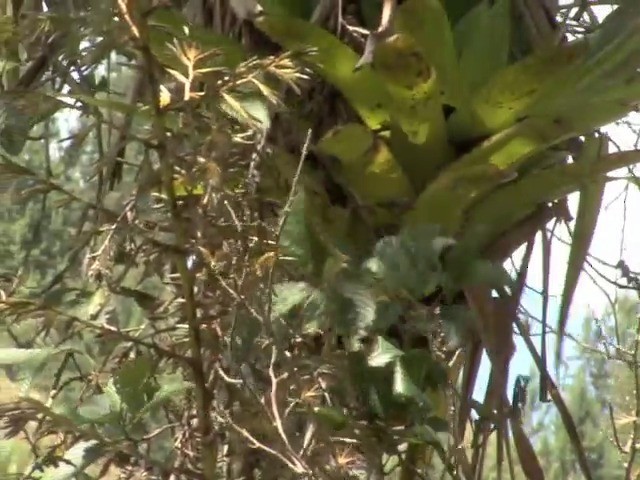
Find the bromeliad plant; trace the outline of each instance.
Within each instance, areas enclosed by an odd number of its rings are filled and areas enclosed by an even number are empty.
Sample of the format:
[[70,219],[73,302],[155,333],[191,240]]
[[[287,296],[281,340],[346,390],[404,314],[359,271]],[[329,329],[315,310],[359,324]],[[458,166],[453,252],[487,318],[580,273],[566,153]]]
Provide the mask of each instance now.
[[[621,0],[617,9],[593,32],[570,41],[558,27],[535,39],[523,40],[523,21],[510,0],[455,2],[432,0],[406,0],[396,7],[394,2],[384,2],[381,25],[363,57],[327,30],[282,8],[269,10],[254,25],[287,49],[303,52],[308,66],[339,91],[358,119],[338,124],[322,135],[310,150],[349,197],[348,208],[333,205],[311,170],[304,180],[306,193],[297,200],[305,205],[309,233],[304,239],[316,247],[310,276],[328,282],[346,259],[363,259],[385,232],[396,232],[400,237],[426,224],[437,228],[441,235],[461,241],[482,258],[503,262],[524,244],[528,246],[517,283],[501,293],[500,300],[491,299],[491,288],[463,280],[455,286],[462,288],[477,321],[465,349],[468,358],[464,365],[462,401],[452,433],[458,443],[463,439],[481,346],[492,361],[492,376],[485,403],[485,414],[504,404],[505,381],[513,348],[512,332],[534,236],[552,219],[571,220],[565,201],[570,192],[581,192],[558,328],[560,335],[564,332],[568,311],[597,218],[608,172],[640,162],[637,152],[609,153],[607,139],[594,130],[626,115],[640,100],[640,5],[635,1]],[[519,452],[533,479],[541,470],[517,422],[512,423]],[[400,290],[415,300],[431,294],[443,285],[427,282],[422,291]],[[294,159],[279,151],[275,156],[285,176],[295,170]],[[432,238],[426,235],[424,245],[414,244],[416,258]],[[396,267],[408,276],[412,266],[410,262]],[[455,382],[459,376],[453,366],[448,373]],[[294,254],[299,246],[286,245]]]

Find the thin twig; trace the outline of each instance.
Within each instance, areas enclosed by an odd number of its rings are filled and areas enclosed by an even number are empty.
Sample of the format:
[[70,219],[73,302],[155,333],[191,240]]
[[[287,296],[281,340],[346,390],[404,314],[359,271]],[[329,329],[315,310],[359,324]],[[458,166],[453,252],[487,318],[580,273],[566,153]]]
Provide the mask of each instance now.
[[276,250],[276,254],[268,273],[267,286],[267,291],[269,295],[266,318],[270,324],[272,320],[272,311],[273,301],[272,294],[275,268],[280,257],[277,249],[287,220],[289,216],[297,191],[299,182],[302,172],[303,167],[311,141],[312,134],[312,130],[309,128],[302,150],[296,171],[294,175],[288,197],[282,211],[275,237]]

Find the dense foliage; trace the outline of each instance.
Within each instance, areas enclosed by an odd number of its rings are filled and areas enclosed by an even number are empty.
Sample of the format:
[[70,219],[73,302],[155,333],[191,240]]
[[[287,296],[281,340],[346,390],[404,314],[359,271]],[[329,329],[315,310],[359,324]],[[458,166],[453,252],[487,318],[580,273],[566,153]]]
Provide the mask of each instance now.
[[[86,0],[77,2],[5,2],[1,26],[3,73],[0,179],[4,203],[2,259],[0,364],[21,395],[0,404],[0,426],[10,439],[0,445],[0,469],[27,479],[95,478],[115,474],[128,478],[280,479],[295,478],[418,478],[434,473],[462,479],[482,475],[487,437],[497,429],[499,452],[512,441],[526,478],[543,478],[542,467],[522,420],[520,394],[508,399],[506,386],[515,328],[531,343],[517,312],[536,235],[550,220],[571,222],[565,196],[579,190],[580,202],[573,228],[573,242],[558,328],[561,335],[599,210],[607,173],[639,162],[636,152],[609,153],[608,139],[596,129],[627,114],[640,99],[638,3],[625,0],[602,23],[583,28],[590,6],[563,9],[557,23],[543,2],[413,0],[395,1],[271,1],[102,2]],[[582,476],[594,479],[576,424],[548,373],[543,357],[536,364],[569,433]],[[479,403],[472,395],[483,350],[492,362],[486,397]],[[519,268],[509,276],[501,264],[525,244]]]

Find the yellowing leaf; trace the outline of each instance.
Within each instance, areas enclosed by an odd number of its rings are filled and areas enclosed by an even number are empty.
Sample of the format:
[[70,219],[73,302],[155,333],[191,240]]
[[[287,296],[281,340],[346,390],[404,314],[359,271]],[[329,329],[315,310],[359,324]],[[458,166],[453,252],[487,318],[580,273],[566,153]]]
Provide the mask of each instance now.
[[547,104],[552,104],[560,97],[557,93],[558,83],[566,81],[573,68],[580,60],[586,50],[586,44],[582,42],[562,46],[530,56],[496,73],[490,81],[473,96],[473,109],[479,120],[479,124],[472,122],[457,112],[449,119],[450,134],[457,140],[471,139],[491,134],[511,126],[519,119],[525,116],[528,108],[543,100]]
[[160,90],[158,94],[158,100],[160,108],[163,108],[169,105],[171,101],[171,94],[169,90],[163,85],[160,85],[159,90]]
[[390,146],[399,164],[407,175],[414,189],[419,192],[439,169],[443,165],[451,161],[454,155],[448,141],[446,127],[437,79],[434,71],[424,54],[411,37],[401,34],[397,34],[379,43],[375,51],[373,62],[374,69],[385,79],[393,105],[390,114],[392,120]]
[[173,187],[176,198],[186,197],[192,195],[203,195],[205,191],[204,183],[200,182],[194,185],[190,181],[183,177],[179,177],[173,181]]
[[437,76],[440,80],[440,87],[443,91],[443,101],[461,110],[467,106],[467,92],[459,68],[453,35],[447,14],[443,7],[441,0],[407,0],[398,7],[395,22],[396,31],[409,35],[413,39],[436,72]]
[[342,167],[341,173],[349,188],[366,204],[373,205],[377,203],[400,201],[412,197],[412,189],[410,184],[389,150],[385,144],[363,125],[355,124],[349,124],[331,131],[319,142],[317,147],[320,152],[337,157],[341,162]]

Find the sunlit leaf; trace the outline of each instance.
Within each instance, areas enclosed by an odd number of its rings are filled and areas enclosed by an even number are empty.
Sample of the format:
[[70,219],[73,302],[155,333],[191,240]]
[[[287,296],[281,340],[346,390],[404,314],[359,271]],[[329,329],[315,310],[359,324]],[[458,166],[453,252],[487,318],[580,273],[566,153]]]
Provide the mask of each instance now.
[[57,352],[57,350],[52,348],[38,348],[34,349],[18,348],[0,348],[0,365],[15,365],[27,362],[42,360],[48,356]]
[[407,0],[398,7],[395,24],[398,31],[410,35],[421,49],[431,65],[435,70],[439,85],[443,92],[443,101],[463,111],[467,106],[467,97],[466,86],[460,71],[451,25],[440,0]]
[[97,441],[92,440],[90,441],[82,441],[75,444],[64,454],[63,459],[56,467],[50,467],[46,469],[39,478],[42,480],[74,480],[83,477],[82,473],[90,466],[96,462],[101,456],[101,448]]
[[547,102],[560,97],[554,94],[553,87],[559,82],[567,81],[566,77],[572,73],[571,68],[580,61],[587,47],[581,42],[576,44],[564,45],[528,57],[494,74],[488,82],[473,95],[473,107],[480,120],[479,124],[469,122],[469,118],[456,111],[448,121],[452,137],[457,140],[472,139],[492,134],[511,126],[526,115],[528,108],[535,105],[543,96]]
[[313,289],[307,282],[284,282],[274,286],[274,290],[272,304],[272,310],[274,314],[280,316],[288,314],[291,310],[300,305],[307,300]]
[[382,336],[377,337],[375,349],[368,357],[368,365],[372,367],[382,367],[392,362],[403,355],[403,352]]
[[366,262],[365,268],[380,278],[385,285],[392,291],[409,294],[413,298],[419,298],[432,292],[442,280],[442,272],[439,257],[440,251],[436,249],[433,240],[439,237],[438,228],[428,225],[422,225],[418,227],[404,229],[399,236],[389,236],[381,239],[375,247],[373,258]]
[[563,164],[533,173],[494,192],[472,209],[469,215],[474,225],[482,225],[485,230],[484,237],[488,240],[497,239],[508,228],[531,213],[536,207],[544,202],[551,202],[579,190],[583,186],[607,173],[633,164],[640,163],[640,155],[635,151],[630,151],[609,154],[601,157],[593,164],[576,162],[569,164]]
[[414,379],[408,371],[402,359],[397,359],[394,363],[393,386],[393,393],[402,398],[410,398],[422,402],[426,401],[424,394],[416,384]]
[[11,480],[21,478],[33,458],[33,454],[27,441],[20,439],[2,439],[0,442],[0,478]]
[[401,34],[396,34],[379,43],[374,51],[373,68],[385,79],[392,102],[389,147],[396,156],[396,162],[401,166],[415,190],[419,192],[441,167],[453,159],[453,151],[448,141],[439,82],[441,82],[425,54],[411,37]]
[[329,132],[317,145],[318,150],[323,153],[337,157],[341,160],[341,172],[347,184],[365,204],[373,204],[388,201],[399,201],[410,198],[412,194],[412,189],[407,178],[384,143],[364,126],[357,124],[347,124]]
[[355,329],[362,331],[368,331],[374,323],[376,316],[376,302],[371,291],[364,285],[351,281],[342,281],[337,286],[337,290],[346,298],[350,300],[353,306],[353,314],[355,322]]
[[352,107],[357,111],[364,123],[371,129],[377,129],[387,122],[389,118],[385,106],[389,104],[386,88],[381,78],[369,69],[364,68],[354,73],[354,68],[358,61],[358,55],[338,39],[322,28],[296,18],[271,15],[266,15],[256,21],[256,25],[272,38],[290,50],[305,51],[313,49],[312,53],[305,55],[305,59],[328,81],[337,87],[347,99]]

